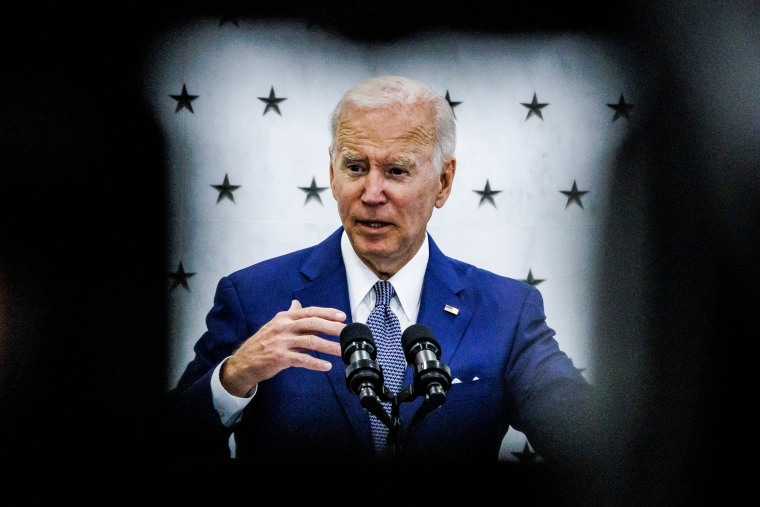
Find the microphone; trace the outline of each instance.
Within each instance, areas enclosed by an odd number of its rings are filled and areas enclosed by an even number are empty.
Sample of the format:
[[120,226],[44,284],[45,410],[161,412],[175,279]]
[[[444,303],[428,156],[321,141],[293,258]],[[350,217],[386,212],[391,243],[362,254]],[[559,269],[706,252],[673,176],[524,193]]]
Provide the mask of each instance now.
[[414,376],[413,387],[414,391],[425,396],[426,412],[440,405],[445,401],[446,392],[451,384],[451,373],[449,367],[439,361],[441,354],[440,346],[430,328],[421,324],[413,324],[406,329],[401,337],[403,350],[408,363],[414,366]]
[[391,420],[381,403],[378,394],[383,392],[383,377],[381,368],[375,360],[376,356],[376,346],[371,330],[366,324],[356,322],[348,325],[341,331],[340,338],[342,360],[347,366],[345,374],[347,386],[350,392],[359,395],[361,406],[375,415],[390,428]]

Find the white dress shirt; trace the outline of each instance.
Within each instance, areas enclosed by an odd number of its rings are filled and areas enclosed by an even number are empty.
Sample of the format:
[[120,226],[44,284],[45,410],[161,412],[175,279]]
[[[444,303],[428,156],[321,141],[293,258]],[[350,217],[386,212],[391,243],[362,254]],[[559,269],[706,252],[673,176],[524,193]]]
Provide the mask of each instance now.
[[[410,325],[416,322],[419,309],[422,286],[429,256],[429,246],[427,234],[419,250],[410,261],[388,280],[394,287],[396,294],[391,301],[391,308],[398,317],[402,332]],[[344,230],[341,240],[341,249],[348,283],[349,299],[353,322],[366,322],[375,303],[376,297],[373,287],[378,280],[377,276],[362,262],[353,249]],[[244,409],[258,390],[258,383],[246,397],[237,397],[227,392],[221,384],[219,373],[224,360],[214,370],[211,380],[211,387],[214,405],[224,425],[229,427],[238,422]]]

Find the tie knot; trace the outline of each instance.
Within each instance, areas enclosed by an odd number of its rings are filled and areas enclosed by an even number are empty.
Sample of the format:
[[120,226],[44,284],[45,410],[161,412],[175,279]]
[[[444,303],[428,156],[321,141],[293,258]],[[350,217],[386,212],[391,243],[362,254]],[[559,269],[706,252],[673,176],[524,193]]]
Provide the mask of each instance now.
[[395,291],[391,283],[387,281],[381,280],[374,285],[376,296],[376,301],[375,306],[385,305],[389,305],[391,300],[395,293]]

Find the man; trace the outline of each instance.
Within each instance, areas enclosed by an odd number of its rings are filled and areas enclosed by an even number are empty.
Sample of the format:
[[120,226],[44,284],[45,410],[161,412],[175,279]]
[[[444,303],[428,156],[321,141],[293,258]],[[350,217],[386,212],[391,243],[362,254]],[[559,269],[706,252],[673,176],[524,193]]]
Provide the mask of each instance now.
[[[237,459],[263,463],[378,463],[390,456],[403,463],[496,463],[503,438],[510,425],[525,433],[536,450],[548,461],[574,460],[585,455],[590,432],[586,420],[591,388],[556,341],[545,320],[542,297],[534,287],[444,256],[425,229],[434,209],[444,205],[451,192],[456,171],[454,114],[446,100],[419,82],[396,76],[381,76],[357,84],[342,97],[331,116],[330,183],[343,225],[318,245],[253,265],[221,279],[207,321],[207,330],[195,345],[195,354],[172,394],[175,419],[172,428],[182,456],[229,457],[228,436],[234,431]],[[377,422],[348,386],[339,336],[349,322],[367,322],[377,297],[375,282],[389,280],[395,292],[390,303],[401,331],[416,323],[427,325],[439,346],[440,362],[449,369],[451,381],[442,404],[411,425],[426,396],[398,403],[400,425],[392,454],[387,451],[393,436],[377,436]],[[392,393],[414,382],[414,367],[401,369],[402,382]],[[393,366],[380,364],[389,375]]]

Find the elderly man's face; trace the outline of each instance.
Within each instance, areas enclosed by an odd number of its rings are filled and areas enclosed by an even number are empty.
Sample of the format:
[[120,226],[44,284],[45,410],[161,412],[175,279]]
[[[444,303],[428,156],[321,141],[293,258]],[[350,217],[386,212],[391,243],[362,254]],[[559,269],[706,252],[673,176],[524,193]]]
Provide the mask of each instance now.
[[332,192],[337,204],[341,220],[356,253],[380,278],[386,279],[392,276],[414,256],[424,240],[427,224],[435,207],[442,207],[450,193],[456,166],[455,160],[449,161],[438,175],[432,161],[433,132],[431,112],[419,106],[408,107],[395,106],[383,109],[349,109],[341,116],[334,155],[330,165],[330,177]]

